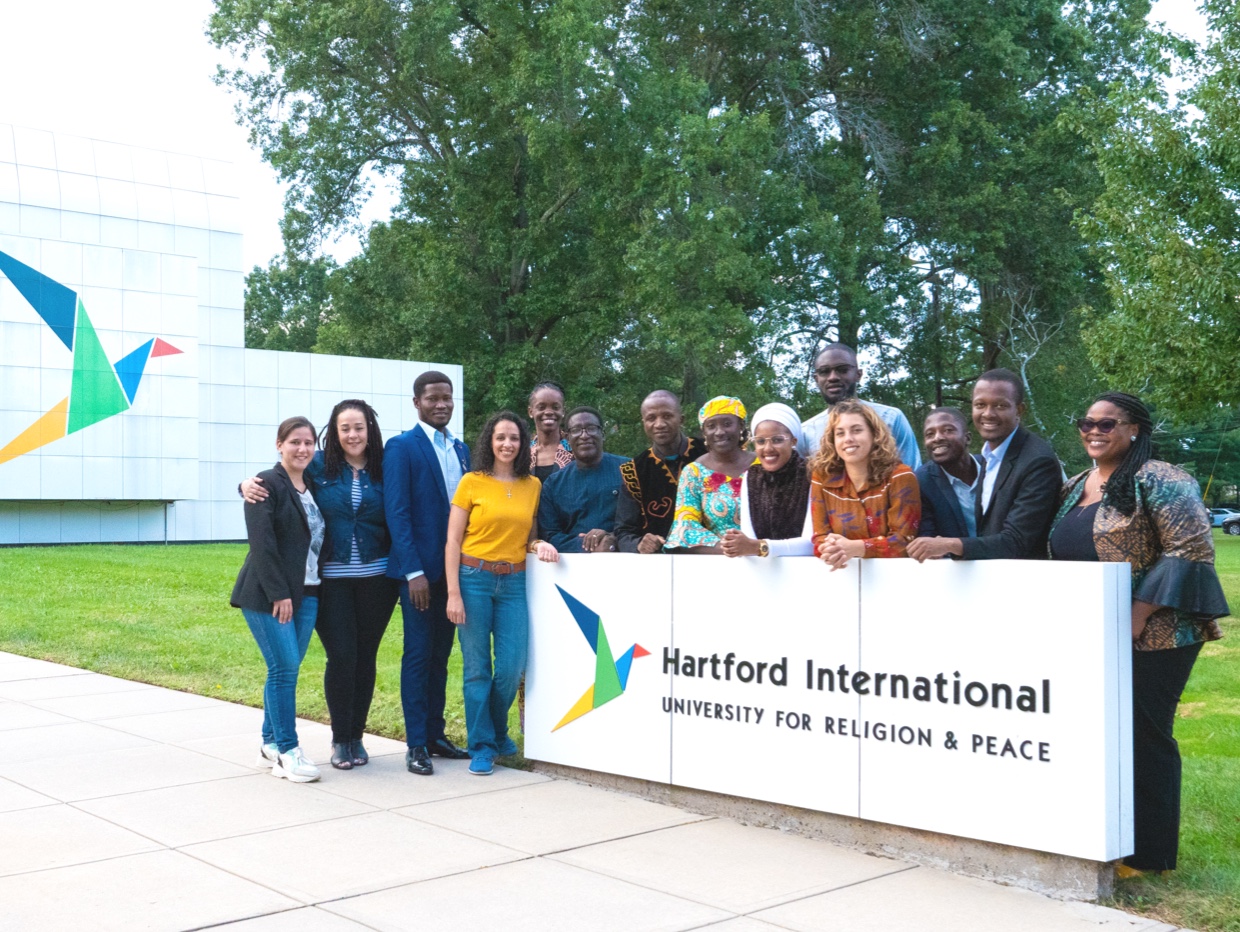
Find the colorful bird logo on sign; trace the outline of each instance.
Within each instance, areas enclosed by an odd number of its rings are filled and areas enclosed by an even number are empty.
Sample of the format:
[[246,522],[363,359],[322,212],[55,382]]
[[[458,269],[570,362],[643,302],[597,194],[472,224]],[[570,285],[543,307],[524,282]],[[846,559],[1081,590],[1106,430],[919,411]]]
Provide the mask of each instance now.
[[1,251],[0,270],[72,353],[73,363],[70,394],[0,449],[0,464],[127,410],[132,406],[149,359],[182,353],[179,349],[159,338],[151,339],[113,364],[109,362],[80,297],[72,290]]
[[596,661],[594,682],[552,730],[556,730],[623,694],[626,688],[633,659],[649,655],[648,651],[635,643],[616,661],[614,658],[606,633],[599,615],[557,585],[558,590],[596,656]]

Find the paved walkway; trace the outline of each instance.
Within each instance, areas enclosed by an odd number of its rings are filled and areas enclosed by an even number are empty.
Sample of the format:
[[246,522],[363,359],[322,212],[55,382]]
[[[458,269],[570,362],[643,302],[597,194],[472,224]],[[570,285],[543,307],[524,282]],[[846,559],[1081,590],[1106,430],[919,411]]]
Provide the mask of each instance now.
[[[237,932],[345,932],[361,930],[586,930],[590,932],[707,929],[723,932],[842,930],[1102,932],[1170,930],[1170,926],[1100,907],[1055,901],[1030,893],[833,847],[827,843],[710,818],[595,788],[504,768],[485,778],[468,775],[463,762],[440,762],[431,778],[406,774],[400,742],[368,738],[371,765],[351,772],[325,771],[320,783],[294,786],[254,769],[260,711],[0,652],[0,927],[6,930],[188,930],[223,926]],[[300,724],[303,745],[315,761],[328,760],[328,728],[309,722]]]

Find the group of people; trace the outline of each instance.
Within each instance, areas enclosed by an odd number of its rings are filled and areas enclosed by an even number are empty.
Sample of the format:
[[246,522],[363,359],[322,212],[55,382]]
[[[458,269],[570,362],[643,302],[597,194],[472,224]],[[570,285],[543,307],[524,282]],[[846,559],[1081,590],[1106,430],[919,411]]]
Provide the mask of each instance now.
[[[1093,467],[1067,480],[1052,447],[1024,427],[1024,383],[1008,369],[983,372],[973,389],[971,418],[953,407],[936,407],[923,422],[924,465],[912,426],[901,410],[856,398],[863,373],[852,348],[835,343],[817,355],[813,375],[827,407],[806,422],[782,402],[763,405],[751,416],[737,397],[714,397],[698,410],[699,436],[686,433],[680,400],[669,391],[655,390],[640,405],[641,422],[651,446],[630,459],[606,452],[605,418],[593,407],[566,408],[563,389],[546,381],[530,393],[527,419],[507,410],[488,419],[472,452],[449,432],[454,386],[444,373],[426,372],[413,385],[418,426],[382,444],[374,412],[362,400],[341,401],[324,430],[321,452],[309,421],[293,417],[279,426],[277,467],[242,483],[251,548],[233,595],[269,664],[260,762],[294,782],[318,779],[318,771],[298,748],[293,701],[298,667],[316,623],[327,655],[325,690],[332,721],[334,768],[349,769],[367,763],[361,739],[373,692],[377,647],[398,598],[404,621],[401,691],[411,773],[432,774],[432,757],[469,758],[471,773],[488,774],[497,758],[517,751],[507,725],[524,670],[529,630],[524,573],[529,557],[555,563],[561,553],[718,554],[727,557],[817,557],[832,570],[866,558],[1041,559],[1129,562],[1133,568],[1132,605],[1136,850],[1120,873],[1174,869],[1178,846],[1180,758],[1172,730],[1176,707],[1202,643],[1222,636],[1216,618],[1230,613],[1214,568],[1210,522],[1195,479],[1179,468],[1152,458],[1150,411],[1136,396],[1116,392],[1100,395],[1076,425]],[[458,748],[444,732],[444,694],[453,635],[460,635],[468,748]],[[980,454],[969,453],[974,430],[982,441]]]

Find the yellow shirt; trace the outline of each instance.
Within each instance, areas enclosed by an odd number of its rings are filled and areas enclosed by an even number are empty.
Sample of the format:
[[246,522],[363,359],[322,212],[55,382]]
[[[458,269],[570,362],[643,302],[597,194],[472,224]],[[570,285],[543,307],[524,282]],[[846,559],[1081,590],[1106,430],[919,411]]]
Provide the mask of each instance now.
[[531,476],[507,482],[473,470],[463,477],[454,495],[452,504],[467,511],[469,517],[462,545],[462,553],[485,561],[518,563],[526,558],[526,548],[539,503],[541,484],[536,477]]

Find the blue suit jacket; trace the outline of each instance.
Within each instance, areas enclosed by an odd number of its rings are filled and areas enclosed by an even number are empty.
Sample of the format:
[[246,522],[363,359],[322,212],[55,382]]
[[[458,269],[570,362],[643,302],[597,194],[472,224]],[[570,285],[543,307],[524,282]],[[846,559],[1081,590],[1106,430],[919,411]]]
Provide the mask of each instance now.
[[[410,573],[423,572],[429,583],[435,583],[444,576],[444,558],[450,502],[445,481],[433,445],[421,427],[416,427],[390,439],[385,445],[383,466],[385,511],[391,542],[387,576],[404,580]],[[470,471],[470,453],[464,442],[453,440],[464,473]]]
[[[922,515],[918,537],[939,537],[966,538],[970,536],[959,501],[950,483],[940,467],[932,461],[927,461],[915,471],[921,493]],[[979,481],[984,475],[984,462],[974,455],[979,467]]]

